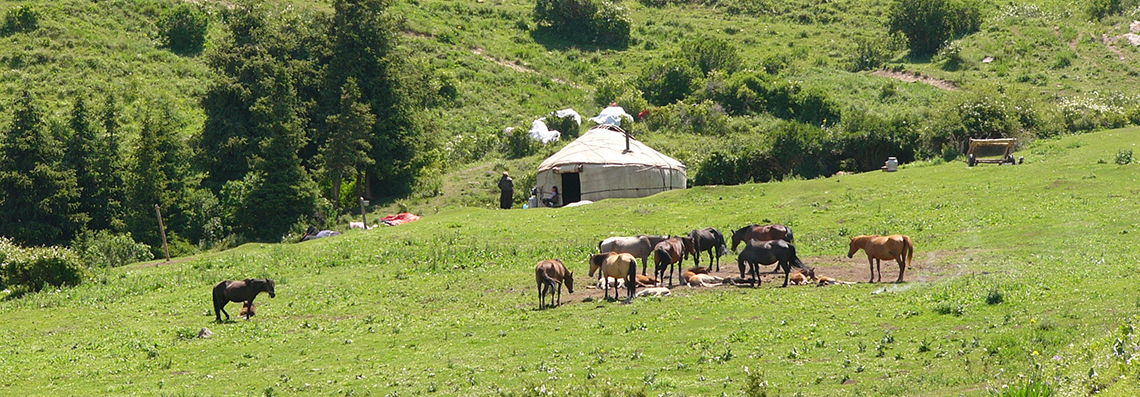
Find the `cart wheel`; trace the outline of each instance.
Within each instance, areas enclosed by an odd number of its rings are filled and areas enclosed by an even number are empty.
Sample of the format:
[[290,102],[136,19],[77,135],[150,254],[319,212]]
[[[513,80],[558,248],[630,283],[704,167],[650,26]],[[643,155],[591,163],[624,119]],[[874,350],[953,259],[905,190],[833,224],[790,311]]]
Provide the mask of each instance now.
[[969,167],[973,167],[976,163],[976,159],[975,155],[971,153],[972,154],[968,154],[967,161],[967,163]]

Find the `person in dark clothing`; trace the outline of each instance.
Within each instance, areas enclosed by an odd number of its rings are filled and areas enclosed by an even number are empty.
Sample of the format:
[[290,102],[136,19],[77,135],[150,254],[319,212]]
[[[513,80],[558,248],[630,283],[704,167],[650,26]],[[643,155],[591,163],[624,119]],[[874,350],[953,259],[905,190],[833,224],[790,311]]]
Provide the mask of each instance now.
[[555,207],[558,203],[559,198],[559,194],[557,186],[552,186],[552,191],[550,197],[542,200],[544,204],[548,207]]
[[511,179],[508,172],[504,171],[502,176],[498,183],[498,187],[501,189],[500,206],[503,209],[511,209],[513,205],[514,185],[513,179]]

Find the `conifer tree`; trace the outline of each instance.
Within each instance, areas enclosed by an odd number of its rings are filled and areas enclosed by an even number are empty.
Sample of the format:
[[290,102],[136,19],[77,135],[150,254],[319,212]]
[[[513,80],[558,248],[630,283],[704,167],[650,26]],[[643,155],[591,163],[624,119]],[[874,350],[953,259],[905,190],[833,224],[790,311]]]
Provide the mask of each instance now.
[[46,133],[43,113],[29,91],[25,90],[20,94],[12,119],[0,145],[0,235],[6,236],[21,244],[34,246],[63,244],[71,240],[76,229],[75,209],[78,190],[73,171],[63,170],[60,164],[63,153],[60,143]]
[[368,137],[376,120],[368,104],[360,102],[360,92],[355,78],[349,78],[341,90],[339,113],[328,116],[327,122],[330,132],[325,144],[321,148],[317,159],[322,168],[322,172],[333,185],[333,200],[339,208],[343,178],[358,175],[363,166],[371,165],[375,162],[367,156],[371,147]]

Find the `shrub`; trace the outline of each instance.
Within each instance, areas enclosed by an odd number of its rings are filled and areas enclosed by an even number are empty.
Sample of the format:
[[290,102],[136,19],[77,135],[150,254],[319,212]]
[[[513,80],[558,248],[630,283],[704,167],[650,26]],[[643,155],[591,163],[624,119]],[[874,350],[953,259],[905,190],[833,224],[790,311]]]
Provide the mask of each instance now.
[[38,20],[39,16],[36,10],[27,6],[18,6],[8,10],[5,16],[3,27],[0,30],[4,36],[7,36],[19,33],[26,33],[34,31],[38,28]]
[[658,108],[653,109],[645,121],[650,130],[665,130],[696,134],[724,136],[730,133],[729,118],[722,107],[714,102],[706,100],[692,105],[681,102]]
[[774,175],[781,180],[785,176],[798,176],[809,178],[834,174],[837,170],[838,165],[837,154],[834,150],[839,146],[833,136],[823,129],[807,124],[792,121],[780,123],[771,133],[773,144],[770,152]]
[[501,151],[508,158],[520,158],[532,155],[538,152],[541,144],[530,137],[528,130],[518,127],[510,127],[504,130],[502,140]]
[[1086,6],[1086,12],[1090,20],[1100,21],[1102,19],[1111,15],[1117,15],[1121,14],[1124,8],[1121,0],[1090,0]]
[[1130,164],[1134,161],[1133,156],[1133,151],[1130,149],[1120,149],[1116,156],[1115,163],[1119,165],[1126,165]]
[[699,76],[696,70],[689,66],[687,62],[676,59],[668,59],[652,63],[643,68],[642,72],[637,81],[637,86],[643,93],[644,97],[650,104],[660,106],[679,101],[693,92],[694,85]]
[[3,252],[4,259],[0,266],[0,278],[6,286],[20,286],[33,291],[41,291],[45,286],[49,285],[57,287],[78,285],[82,280],[85,269],[77,255],[65,248],[53,247],[20,248],[7,239],[0,239],[0,252]]
[[88,231],[78,237],[72,244],[72,249],[77,253],[84,264],[89,267],[117,267],[136,262],[151,260],[154,256],[151,251],[151,247],[146,244],[136,242],[129,233],[118,235],[105,230],[97,232]]
[[888,40],[881,37],[865,37],[861,36],[854,39],[855,49],[851,55],[849,71],[854,72],[877,69],[885,63],[891,58],[891,52]]
[[888,27],[891,32],[898,32],[907,38],[910,51],[915,55],[933,55],[946,43],[954,39],[977,31],[982,21],[980,6],[974,0],[896,0],[891,6],[888,12]]
[[206,14],[193,5],[187,4],[182,4],[165,12],[157,22],[161,43],[166,47],[177,53],[187,54],[200,52],[205,42],[205,38],[208,27],[208,19]]
[[895,157],[901,162],[910,162],[916,159],[918,134],[912,127],[918,124],[909,116],[898,114],[886,117],[860,109],[849,109],[843,115],[843,135],[841,136],[842,158],[849,159],[858,171],[869,171],[879,169],[889,157]]
[[546,117],[546,122],[549,129],[560,131],[560,140],[572,140],[578,137],[580,133],[580,122],[571,115],[567,115],[566,117],[558,117],[556,112],[551,112]]
[[631,22],[627,10],[611,2],[603,0],[537,0],[533,12],[533,17],[536,23],[547,26],[557,34],[569,40],[606,45],[622,46],[628,44]]
[[1004,302],[1004,294],[1000,291],[995,289],[990,291],[989,292],[985,300],[987,304],[992,305],[1000,304]]
[[738,69],[742,61],[735,46],[728,42],[717,38],[699,37],[685,42],[681,46],[679,57],[687,60],[692,68],[699,70],[705,77],[714,70],[720,70],[730,73]]

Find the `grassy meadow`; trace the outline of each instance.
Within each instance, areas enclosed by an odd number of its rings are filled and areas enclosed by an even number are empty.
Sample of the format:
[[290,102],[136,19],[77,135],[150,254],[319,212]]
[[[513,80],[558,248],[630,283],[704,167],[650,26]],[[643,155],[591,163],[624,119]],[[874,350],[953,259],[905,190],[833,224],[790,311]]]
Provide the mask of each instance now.
[[[615,199],[575,208],[521,210],[449,209],[414,223],[296,244],[249,244],[233,250],[159,264],[148,263],[101,271],[79,287],[0,300],[0,388],[13,395],[476,395],[981,396],[1030,384],[1049,384],[1061,395],[1130,396],[1140,392],[1140,369],[1132,358],[1140,346],[1133,329],[1140,316],[1136,279],[1140,209],[1136,164],[1117,165],[1120,150],[1134,150],[1140,129],[1132,128],[1037,142],[1015,154],[1025,157],[1025,165],[966,167],[963,162],[909,164],[896,173],[876,172],[810,180],[687,189],[635,200]],[[562,307],[538,311],[532,268],[538,259],[563,258],[575,273],[578,290],[586,291],[586,257],[603,237],[641,233],[682,233],[706,225],[725,230],[767,221],[792,225],[801,256],[821,274],[846,274],[859,285],[779,288],[774,282],[755,288],[674,289],[673,296],[622,303],[568,298]],[[846,259],[847,237],[868,233],[900,233],[912,236],[918,249],[904,284],[867,284],[865,258]],[[236,321],[214,324],[209,291],[219,280],[269,276],[277,281],[277,298],[258,297],[258,314],[249,321],[235,317],[240,305],[228,305]],[[898,268],[887,263],[883,279],[893,280]],[[196,337],[204,326],[215,333],[206,339]]]

